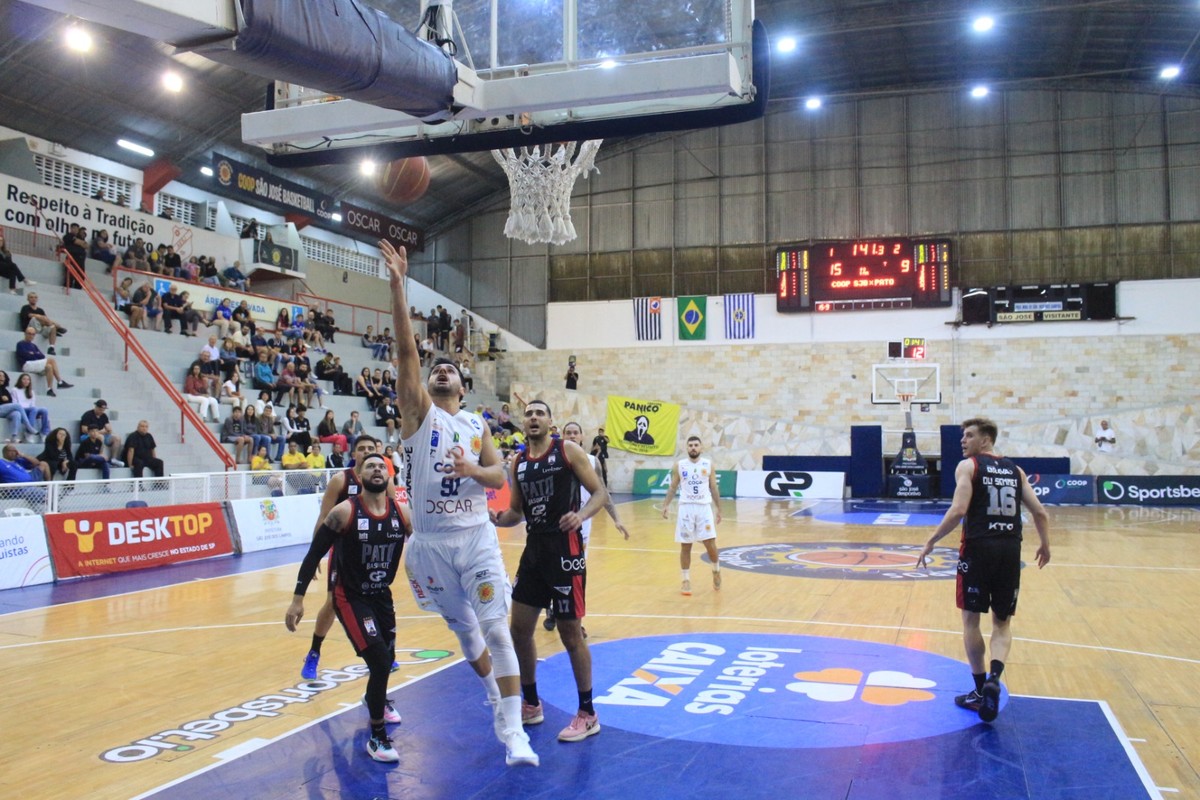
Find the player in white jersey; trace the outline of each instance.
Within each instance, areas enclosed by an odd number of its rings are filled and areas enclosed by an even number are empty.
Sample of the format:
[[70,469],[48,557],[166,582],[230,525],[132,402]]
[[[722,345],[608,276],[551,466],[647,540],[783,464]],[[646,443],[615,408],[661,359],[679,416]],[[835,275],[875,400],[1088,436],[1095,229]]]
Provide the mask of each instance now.
[[486,488],[500,489],[506,482],[505,471],[482,419],[459,408],[464,393],[461,372],[450,358],[436,359],[426,382],[421,379],[419,354],[415,344],[404,286],[408,267],[406,251],[385,240],[380,243],[390,276],[396,344],[397,394],[413,533],[406,555],[406,570],[417,606],[440,614],[459,640],[463,655],[483,682],[493,711],[494,734],[505,744],[508,765],[539,765],[522,725],[519,667],[508,624],[511,589],[486,501]]
[[690,570],[691,552],[693,542],[702,542],[712,565],[713,589],[720,589],[721,581],[719,555],[716,546],[716,526],[722,519],[716,473],[709,459],[701,457],[701,439],[697,436],[690,436],[687,441],[688,458],[680,460],[672,469],[670,484],[662,508],[663,519],[667,518],[671,501],[677,490],[681,490],[675,541],[681,543],[680,562],[682,579],[681,594],[691,596]]
[[[583,447],[583,432],[581,426],[576,422],[572,421],[567,423],[562,430],[563,438]],[[615,506],[610,497],[606,501],[604,507],[613,521],[618,530],[623,534],[625,540],[629,540],[629,532],[620,519]],[[589,542],[592,521],[590,517],[582,522],[582,540],[585,551]],[[543,627],[547,630],[554,630],[556,625],[552,607],[547,609]],[[582,508],[592,496],[581,484],[579,490],[580,494],[579,507]],[[594,471],[599,475],[601,467],[595,454],[587,454],[590,463]],[[582,635],[587,638],[585,628]]]

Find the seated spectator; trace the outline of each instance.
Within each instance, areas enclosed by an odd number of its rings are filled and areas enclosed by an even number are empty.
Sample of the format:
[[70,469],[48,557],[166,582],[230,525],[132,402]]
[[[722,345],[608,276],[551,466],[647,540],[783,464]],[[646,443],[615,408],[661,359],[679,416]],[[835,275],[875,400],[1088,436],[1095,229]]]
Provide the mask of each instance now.
[[240,261],[236,261],[223,272],[223,276],[227,283],[237,289],[244,291],[248,291],[250,284],[249,278],[240,271]]
[[145,272],[149,271],[149,265],[145,243],[143,239],[139,237],[134,243],[127,248],[124,254],[124,265],[128,268]]
[[310,447],[308,453],[308,464],[310,469],[316,471],[323,471],[326,467],[325,465],[326,459],[322,452],[321,447],[319,443],[313,443]]
[[403,463],[402,458],[399,453],[394,447],[389,445],[385,447],[384,455],[390,464],[393,470],[392,475],[399,471],[403,470]]
[[22,443],[27,429],[27,419],[21,406],[17,404],[12,395],[12,389],[9,385],[9,377],[6,371],[0,370],[0,418],[8,419],[10,426],[10,435],[5,441],[9,443]]
[[16,344],[16,355],[19,367],[22,371],[46,376],[47,394],[52,397],[56,396],[55,388],[73,388],[73,384],[65,382],[62,378],[55,358],[42,353],[34,341],[36,334],[34,328],[30,327],[25,330],[24,339]]
[[185,280],[194,282],[198,280],[200,268],[198,263],[194,256],[185,260],[179,271],[179,277]]
[[[252,385],[255,390],[274,392],[279,392],[278,379],[269,360],[270,351],[265,347],[258,350],[258,359],[254,366]],[[283,391],[287,391],[289,387],[283,387]]]
[[161,275],[165,273],[162,265],[162,261],[166,248],[165,244],[159,244],[157,248],[149,249],[147,258],[151,273]]
[[232,320],[240,324],[243,330],[248,332],[251,337],[257,330],[257,328],[246,300],[242,300],[232,313]]
[[260,436],[265,437],[267,443],[276,445],[275,461],[281,460],[285,444],[285,437],[277,431],[278,421],[274,413],[274,405],[268,400],[256,420],[256,431]]
[[[198,328],[202,321],[202,316],[199,311],[195,310],[193,306],[193,302],[190,297],[190,292],[184,291],[180,296],[182,301],[183,309],[183,323],[181,323],[181,334],[194,337],[198,336]],[[185,325],[190,329],[186,334],[183,329]]]
[[324,459],[324,469],[344,469],[346,465],[346,460],[344,454],[340,445],[335,442],[332,446],[332,453]]
[[278,336],[282,337],[284,331],[290,327],[292,319],[291,312],[285,307],[281,307],[278,313],[275,322],[275,329]]
[[239,356],[236,346],[231,338],[226,338],[218,350],[218,355],[221,372],[227,381],[238,375],[240,381],[240,367],[241,363],[244,359]]
[[103,480],[108,480],[110,476],[110,465],[103,455],[105,444],[99,427],[93,426],[88,429],[87,436],[83,439],[77,449],[75,460],[77,469],[95,468],[100,469]]
[[324,408],[323,398],[326,394],[313,377],[306,358],[295,362],[294,366],[297,379],[299,383],[297,389],[304,396],[302,402],[309,407],[314,407],[313,399],[316,399],[316,407]]
[[259,225],[256,218],[252,218],[247,222],[245,223],[240,232],[240,239],[257,239],[259,234]]
[[241,325],[233,321],[233,309],[229,298],[223,298],[214,310],[208,323],[209,327],[216,327],[218,336],[223,339],[230,335],[233,330],[240,329]]
[[163,257],[162,265],[164,274],[171,277],[182,277],[182,259],[180,255],[176,253],[173,245],[167,245]]
[[179,321],[181,335],[187,336],[187,327],[185,323],[185,305],[177,284],[171,284],[168,290],[161,298],[164,329],[167,334],[172,333],[172,325],[174,321]]
[[251,460],[251,471],[267,471],[273,469],[273,465],[269,455],[268,447],[262,446],[256,449],[254,457]]
[[220,370],[220,346],[218,337],[215,335],[210,335],[205,344],[200,346],[199,353],[208,355],[207,363],[212,363],[217,365],[215,369],[219,374]]
[[37,283],[27,279],[12,258],[11,253],[7,247],[4,233],[0,229],[0,277],[9,280],[10,294],[18,294],[16,287],[18,281],[24,282],[27,288]]
[[258,430],[258,415],[253,404],[248,404],[243,407],[243,429],[252,439],[251,453],[257,452],[259,448],[268,446],[271,442],[270,437],[260,434]]
[[49,411],[45,408],[37,405],[37,399],[31,376],[27,373],[22,373],[17,380],[12,393],[14,400],[22,409],[26,419],[26,428],[30,433],[44,437],[50,432]]
[[50,480],[50,470],[48,465],[37,459],[32,459],[21,455],[15,444],[4,444],[0,461],[0,484],[32,483]]
[[[156,296],[150,281],[146,280],[131,293],[128,309],[131,328],[149,328],[151,320],[146,316],[151,302]],[[157,323],[157,315],[152,322]]]
[[348,451],[353,449],[355,441],[366,433],[360,419],[359,411],[352,411],[348,420],[344,422],[341,428],[341,434],[345,437],[346,443],[346,450]]
[[386,428],[385,444],[397,443],[400,415],[398,409],[393,400],[387,399],[377,406],[375,410],[375,423]]
[[[250,342],[249,330],[245,327],[238,327],[235,325],[234,330],[232,330],[226,339],[234,344],[235,352],[238,358],[243,361],[256,360],[256,356]],[[245,363],[243,363],[243,371],[247,371]]]
[[287,451],[280,460],[281,467],[285,470],[304,470],[308,468],[308,460],[306,454],[300,450],[298,442],[289,441]]
[[93,408],[82,415],[80,423],[80,433],[81,441],[87,438],[88,432],[91,428],[96,428],[100,431],[102,442],[109,450],[111,465],[120,467],[125,464],[116,457],[122,454],[120,438],[112,433],[111,421],[107,415],[108,403],[102,399],[97,399],[94,403]]
[[371,381],[374,388],[383,398],[396,398],[395,387],[395,382],[391,374],[390,370],[384,371],[377,369],[372,374]]
[[465,389],[468,393],[473,391],[473,378],[469,367],[465,359],[459,366],[460,376]]
[[346,436],[340,432],[335,418],[334,411],[331,409],[326,411],[324,416],[318,425],[317,430],[317,436],[319,441],[323,443],[336,443],[340,445],[344,451],[348,445],[348,440]]
[[375,336],[373,326],[368,325],[360,340],[363,347],[371,350],[375,344]]
[[201,283],[213,286],[223,286],[218,270],[213,259],[202,256],[198,262],[199,268],[199,279]]
[[201,373],[209,383],[209,394],[214,397],[219,396],[221,380],[219,354],[218,350],[218,360],[213,360],[207,350],[203,349],[199,353],[198,358],[189,365],[189,373],[192,366],[199,366]]
[[306,336],[306,325],[305,320],[302,314],[298,312],[292,319],[290,323],[285,325],[280,332],[282,338],[290,342],[297,340],[303,340]]
[[[278,406],[285,395],[289,398],[289,404],[300,405],[304,400],[303,394],[304,390],[292,364],[286,362],[281,371],[276,386],[277,387],[275,401]],[[311,401],[311,392],[309,397]]]
[[508,403],[503,403],[500,411],[497,416],[497,423],[500,428],[512,432],[516,432],[517,428],[511,417],[510,407]]
[[133,290],[133,278],[127,275],[114,290],[113,295],[114,309],[119,312],[129,316],[131,312],[131,301]]
[[67,334],[67,329],[48,317],[44,309],[39,306],[38,301],[39,297],[36,292],[32,292],[27,295],[27,303],[19,310],[19,329],[24,330],[28,328],[32,328],[48,341],[48,355],[56,355],[55,348],[57,336]]
[[183,393],[185,400],[197,406],[197,414],[203,419],[208,415],[209,421],[216,422],[221,422],[218,400],[211,395],[209,379],[201,372],[200,364],[193,364],[184,382]]
[[375,387],[372,381],[372,376],[368,367],[364,367],[355,382],[355,394],[365,398],[370,408],[375,409],[379,403],[384,397]]
[[334,387],[334,394],[343,395],[351,394],[353,390],[353,382],[343,370],[340,364],[340,359],[327,351],[324,357],[315,365],[315,374],[318,379],[332,382]]
[[77,468],[70,449],[71,442],[69,432],[64,428],[60,427],[53,430],[46,438],[44,448],[38,459],[49,467],[51,477],[58,475],[65,476],[67,480],[73,482],[76,478]]
[[294,407],[294,415],[291,413],[293,409],[289,407],[290,425],[291,431],[287,441],[297,441],[303,451],[307,452],[313,442],[311,434],[311,424],[306,415],[307,408],[301,404]]
[[391,335],[390,328],[385,328],[383,333],[377,337],[372,348],[373,358],[378,360],[391,361],[392,357],[394,343],[394,339]]
[[235,462],[241,463],[243,459],[243,453],[245,450],[245,459],[248,463],[253,440],[245,426],[241,409],[235,407],[222,424],[220,439],[222,443],[235,444]]
[[255,406],[246,403],[246,398],[241,391],[241,384],[240,373],[236,369],[222,385],[218,403],[225,404],[245,409],[247,411]]
[[435,346],[433,338],[428,336],[421,341],[419,349],[422,366],[427,366],[432,363],[435,353]]
[[318,321],[315,311],[309,311],[305,319],[302,335],[304,339],[312,346],[314,350],[320,351],[324,351],[325,341],[323,335],[317,326]]
[[136,431],[127,436],[125,441],[126,453],[126,461],[132,469],[133,478],[143,478],[145,468],[150,468],[155,477],[164,477],[164,462],[156,456],[156,443],[153,436],[149,431],[149,424],[147,420],[139,420]]
[[92,235],[89,251],[90,256],[105,264],[105,274],[111,274],[114,265],[119,257],[116,247],[110,242],[107,230],[101,229]]
[[258,398],[253,404],[256,408],[256,412],[261,416],[267,406],[272,406],[273,404],[270,391],[263,390],[259,391]]
[[317,326],[326,342],[330,343],[334,343],[334,336],[337,330],[336,321],[334,317],[334,313],[332,309],[326,309],[325,315],[317,314]]

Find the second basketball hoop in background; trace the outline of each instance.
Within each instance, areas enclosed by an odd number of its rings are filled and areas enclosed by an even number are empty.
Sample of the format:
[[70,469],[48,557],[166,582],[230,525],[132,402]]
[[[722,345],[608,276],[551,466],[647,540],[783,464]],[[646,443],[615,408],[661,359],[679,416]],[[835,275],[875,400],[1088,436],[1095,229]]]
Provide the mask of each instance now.
[[577,234],[570,216],[570,198],[575,181],[581,172],[585,177],[595,168],[594,159],[602,140],[589,140],[581,143],[571,142],[491,151],[509,178],[511,208],[504,232],[510,238],[519,239],[530,244],[541,243],[562,244],[575,239]]

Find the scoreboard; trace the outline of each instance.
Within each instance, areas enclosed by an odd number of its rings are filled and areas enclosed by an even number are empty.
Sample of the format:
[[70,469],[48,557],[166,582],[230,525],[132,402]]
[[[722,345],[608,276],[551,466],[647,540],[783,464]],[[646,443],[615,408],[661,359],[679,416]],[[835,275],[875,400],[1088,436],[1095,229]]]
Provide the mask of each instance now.
[[832,311],[947,306],[951,305],[950,268],[952,262],[951,241],[939,239],[886,238],[876,239],[824,241],[778,249],[775,257],[778,312],[828,312]]

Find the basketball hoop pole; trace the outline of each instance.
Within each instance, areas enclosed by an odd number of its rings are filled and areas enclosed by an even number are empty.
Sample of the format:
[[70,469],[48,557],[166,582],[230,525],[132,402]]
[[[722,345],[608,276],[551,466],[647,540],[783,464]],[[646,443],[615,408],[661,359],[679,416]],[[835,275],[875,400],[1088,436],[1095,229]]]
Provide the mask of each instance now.
[[913,427],[911,406],[913,395],[906,393],[897,395],[905,415],[905,431],[913,431]]

